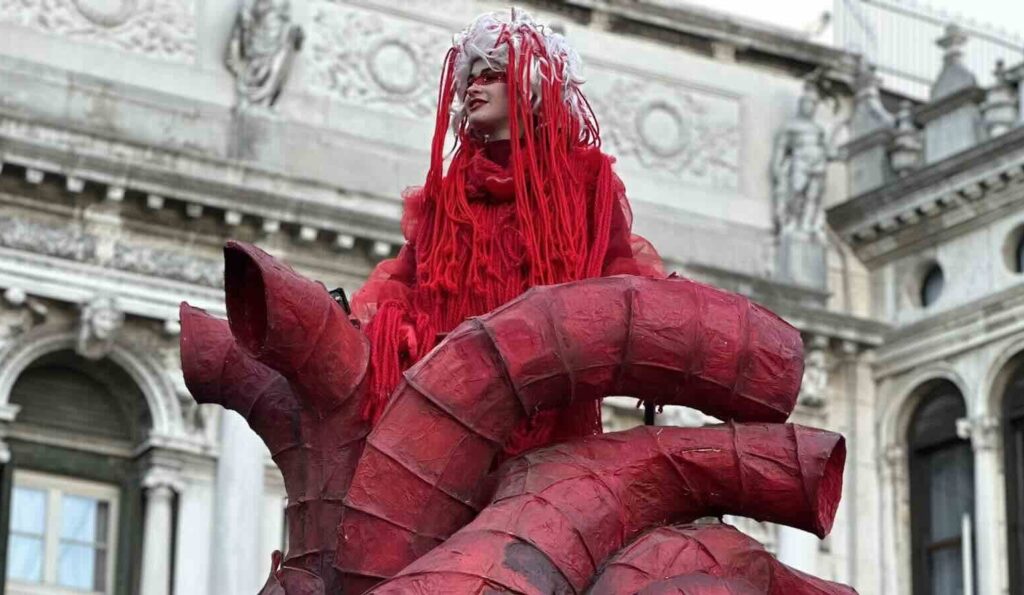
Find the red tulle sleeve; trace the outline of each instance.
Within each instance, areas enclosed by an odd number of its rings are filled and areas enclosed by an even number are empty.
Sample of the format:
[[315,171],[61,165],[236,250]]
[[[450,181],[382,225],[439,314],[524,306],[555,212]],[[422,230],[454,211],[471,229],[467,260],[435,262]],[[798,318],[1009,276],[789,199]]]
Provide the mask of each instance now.
[[405,202],[401,226],[406,243],[400,250],[396,258],[384,260],[376,266],[363,286],[353,295],[352,302],[353,314],[365,328],[385,302],[396,302],[406,307],[410,299],[410,292],[416,276],[415,239],[421,215],[422,193],[421,188],[413,188],[405,192]]
[[616,175],[616,182],[618,193],[618,201],[613,211],[610,231],[611,235],[601,276],[609,276],[625,274],[659,278],[665,276],[662,259],[652,244],[644,238],[631,232],[632,222],[632,213],[621,181]]

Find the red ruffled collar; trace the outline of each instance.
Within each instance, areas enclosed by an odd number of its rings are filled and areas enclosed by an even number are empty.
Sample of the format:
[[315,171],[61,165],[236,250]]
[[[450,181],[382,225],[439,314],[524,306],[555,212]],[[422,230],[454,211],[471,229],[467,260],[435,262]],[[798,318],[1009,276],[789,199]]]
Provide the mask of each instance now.
[[509,166],[511,154],[511,144],[509,140],[500,140],[485,144],[481,150],[476,151],[466,167],[466,188],[467,198],[470,202],[503,203],[514,200],[515,194],[513,178]]

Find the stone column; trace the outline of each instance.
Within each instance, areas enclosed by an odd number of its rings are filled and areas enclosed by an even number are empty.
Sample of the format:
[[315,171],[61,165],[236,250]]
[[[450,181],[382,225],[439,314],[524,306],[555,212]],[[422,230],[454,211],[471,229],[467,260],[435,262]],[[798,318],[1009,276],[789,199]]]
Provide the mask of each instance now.
[[255,593],[260,589],[269,569],[270,552],[261,552],[262,533],[260,519],[263,513],[264,467],[266,448],[240,415],[230,411],[224,411],[221,416],[219,457],[217,467],[214,518],[210,593]]
[[[1018,122],[1022,125],[1024,125],[1024,80],[1018,80]],[[1018,72],[1021,72],[1021,69],[1018,69]]]
[[781,524],[778,528],[778,551],[777,556],[778,560],[792,567],[804,572],[815,575],[819,574],[817,563],[819,544],[818,538],[813,534]]
[[170,574],[172,562],[172,509],[175,490],[173,480],[156,474],[152,474],[143,481],[145,492],[145,509],[141,585],[141,595],[168,595],[170,591]]
[[901,581],[899,577],[910,577],[909,556],[903,556],[903,550],[898,544],[905,543],[909,536],[909,527],[901,523],[900,504],[900,494],[906,485],[907,461],[907,452],[901,444],[892,444],[885,448],[879,461],[881,485],[881,513],[878,517],[878,531],[882,539],[881,564],[878,575],[878,593],[909,593],[909,580]]
[[1000,428],[998,419],[990,416],[959,420],[958,431],[963,438],[970,438],[974,456],[974,484],[975,496],[973,525],[974,553],[974,570],[978,594],[995,594],[1003,592],[1000,558],[1004,555],[1003,540],[1004,531],[999,516],[1002,500],[999,496],[1003,486],[999,480],[999,450]]
[[0,404],[0,465],[6,465],[10,460],[11,453],[5,440],[7,436],[10,424],[14,421],[21,407],[14,404],[7,403],[5,404]]

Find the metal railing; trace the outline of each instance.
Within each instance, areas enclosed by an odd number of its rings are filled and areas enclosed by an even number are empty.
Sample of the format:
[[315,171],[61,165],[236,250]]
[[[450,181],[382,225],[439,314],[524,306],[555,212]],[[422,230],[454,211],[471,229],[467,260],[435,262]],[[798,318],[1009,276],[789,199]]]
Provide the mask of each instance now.
[[834,34],[837,47],[862,54],[876,65],[885,88],[922,100],[927,99],[931,85],[941,69],[942,51],[934,42],[943,35],[946,24],[957,23],[970,39],[965,48],[964,61],[984,87],[994,82],[993,71],[997,60],[1002,59],[1009,67],[1024,60],[1024,38],[1019,34],[987,26],[959,16],[948,14],[908,0],[834,0]]

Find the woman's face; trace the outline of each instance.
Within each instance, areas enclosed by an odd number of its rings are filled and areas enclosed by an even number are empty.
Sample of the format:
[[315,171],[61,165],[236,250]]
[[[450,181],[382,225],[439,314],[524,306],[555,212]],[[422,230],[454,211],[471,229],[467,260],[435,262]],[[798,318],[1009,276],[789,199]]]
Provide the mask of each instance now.
[[484,61],[478,60],[472,64],[466,98],[467,124],[470,130],[479,136],[491,141],[510,138],[507,91],[504,72],[492,71]]

